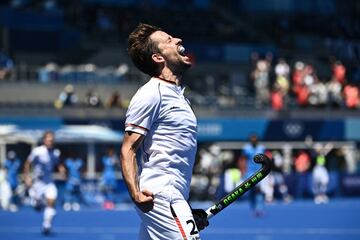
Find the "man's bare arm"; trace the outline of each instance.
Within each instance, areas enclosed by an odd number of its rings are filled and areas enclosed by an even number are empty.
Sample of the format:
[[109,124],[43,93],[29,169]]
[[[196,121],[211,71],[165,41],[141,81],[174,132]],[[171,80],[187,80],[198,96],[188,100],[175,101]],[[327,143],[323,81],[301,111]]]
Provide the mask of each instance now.
[[32,182],[31,175],[31,163],[29,159],[27,159],[24,163],[23,173],[23,177],[24,181],[27,186],[30,186]]
[[124,138],[122,145],[121,152],[121,166],[123,177],[128,188],[131,197],[135,204],[144,212],[150,211],[153,207],[153,195],[150,191],[146,190],[140,191],[138,180],[138,170],[136,158],[136,152],[143,140],[144,136],[140,134],[132,132],[126,132]]

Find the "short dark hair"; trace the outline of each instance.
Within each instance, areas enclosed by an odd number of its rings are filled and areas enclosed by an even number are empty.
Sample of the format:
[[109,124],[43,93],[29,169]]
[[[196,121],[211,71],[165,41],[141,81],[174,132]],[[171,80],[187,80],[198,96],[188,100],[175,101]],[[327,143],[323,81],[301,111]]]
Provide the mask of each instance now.
[[128,40],[128,52],[134,64],[138,69],[147,74],[151,76],[158,76],[160,73],[159,66],[152,59],[152,54],[158,52],[159,50],[156,44],[150,39],[150,35],[155,32],[161,30],[159,27],[153,26],[148,24],[140,23],[130,34]]

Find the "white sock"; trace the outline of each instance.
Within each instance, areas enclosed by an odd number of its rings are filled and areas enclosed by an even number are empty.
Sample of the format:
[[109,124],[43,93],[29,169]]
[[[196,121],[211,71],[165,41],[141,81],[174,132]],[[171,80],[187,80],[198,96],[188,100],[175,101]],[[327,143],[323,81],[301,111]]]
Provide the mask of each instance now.
[[53,218],[56,214],[56,212],[55,208],[51,207],[46,207],[44,211],[43,220],[43,227],[46,228],[51,228]]

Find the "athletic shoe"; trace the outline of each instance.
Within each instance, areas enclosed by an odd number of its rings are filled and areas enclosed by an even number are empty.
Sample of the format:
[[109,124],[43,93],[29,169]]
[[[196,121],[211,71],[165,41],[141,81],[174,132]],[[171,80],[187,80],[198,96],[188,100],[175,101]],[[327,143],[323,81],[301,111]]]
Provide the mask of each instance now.
[[71,204],[67,202],[68,203],[66,203],[63,205],[63,209],[66,211],[70,211],[71,209]]
[[45,227],[43,227],[42,230],[42,234],[48,236],[46,235],[50,235],[51,231],[51,228]]
[[9,211],[13,212],[17,212],[18,210],[17,206],[14,204],[10,204],[9,207]]
[[80,209],[80,204],[78,203],[73,203],[72,206],[72,210],[75,211],[79,211]]

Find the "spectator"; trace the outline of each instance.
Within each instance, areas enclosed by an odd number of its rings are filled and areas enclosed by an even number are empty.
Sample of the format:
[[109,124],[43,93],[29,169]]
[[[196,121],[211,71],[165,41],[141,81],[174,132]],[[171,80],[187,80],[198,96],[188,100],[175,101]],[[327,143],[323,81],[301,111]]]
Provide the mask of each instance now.
[[296,198],[300,198],[304,197],[306,187],[308,186],[308,172],[311,166],[311,160],[310,156],[308,152],[304,150],[301,150],[295,158],[294,163],[295,167],[296,181],[296,189],[295,196]]
[[296,97],[296,101],[299,106],[301,107],[305,107],[308,105],[309,91],[308,85],[304,83],[306,82],[304,80],[307,73],[306,68],[304,63],[300,61],[299,61],[295,63],[295,69],[293,73],[292,79],[293,83],[293,87],[292,89]]
[[294,88],[295,88],[303,84],[304,72],[305,64],[303,62],[299,61],[298,60],[295,64],[293,73],[292,78],[292,83]]
[[255,91],[255,107],[259,108],[264,106],[268,104],[269,98],[269,80],[270,68],[271,60],[269,59],[261,59],[256,61],[255,69],[253,70],[252,75],[253,83]]
[[357,155],[356,151],[353,147],[344,145],[341,149],[341,151],[345,161],[345,168],[347,173],[354,173],[356,172],[356,168],[357,160],[358,159],[356,155]]
[[101,105],[101,101],[96,91],[95,91],[91,89],[92,90],[90,90],[86,93],[84,101],[87,106],[94,107],[99,107]]
[[276,76],[282,76],[286,78],[287,79],[289,78],[290,68],[288,64],[285,60],[286,59],[280,58],[278,63],[276,64],[275,68],[275,72]]
[[332,107],[338,108],[342,106],[343,105],[342,86],[339,81],[335,78],[333,77],[326,85],[327,90],[328,94],[328,104]]
[[286,98],[288,94],[290,84],[289,79],[289,74],[290,70],[289,66],[285,60],[284,59],[280,59],[278,63],[275,67],[275,69],[276,79],[274,84],[282,93],[283,98]]
[[38,69],[38,77],[40,82],[43,83],[47,83],[51,81],[57,80],[58,78],[59,72],[58,74],[59,68],[59,67],[56,63],[50,62],[44,66]]
[[111,108],[123,108],[123,105],[120,93],[118,91],[114,91],[109,97],[106,102],[106,107]]
[[296,99],[297,103],[300,107],[304,107],[308,106],[308,101],[310,93],[307,85],[303,83],[304,84],[299,85],[296,89]]
[[60,94],[58,98],[54,103],[55,107],[59,109],[64,107],[65,106],[71,106],[75,105],[78,101],[78,98],[75,92],[74,87],[72,84],[67,84],[64,88],[64,89]]
[[20,168],[21,162],[16,156],[16,153],[13,151],[9,151],[8,154],[7,158],[5,161],[4,167],[5,167],[7,174],[7,182],[9,183],[11,191],[11,197],[9,206],[9,210],[12,211],[17,211],[17,206],[16,201],[17,203],[16,196],[16,192],[18,185],[18,172]]
[[274,88],[272,92],[271,93],[271,105],[273,110],[278,111],[282,110],[284,107],[284,99],[283,92],[278,87],[274,86]]
[[287,96],[289,88],[289,81],[286,77],[282,76],[281,77],[280,75],[276,77],[276,80],[274,84],[282,93],[283,96]]
[[274,152],[267,151],[267,154],[272,161],[272,170],[267,178],[267,182],[268,188],[267,186],[267,191],[265,191],[265,199],[267,203],[269,203],[273,202],[276,189],[279,193],[280,193],[281,197],[284,202],[290,202],[292,199],[288,191],[288,187],[285,181],[285,179],[282,168],[283,168],[284,162],[283,156],[281,155],[279,151],[272,151]]
[[346,69],[344,65],[339,61],[335,61],[332,67],[332,78],[333,78],[337,81],[342,85],[346,84],[345,83],[346,77]]
[[219,184],[217,184],[220,175],[222,170],[222,165],[226,165],[229,158],[232,158],[232,156],[229,157],[229,154],[225,151],[222,152],[220,147],[216,143],[206,148],[204,148],[199,151],[200,160],[197,167],[198,171],[206,177],[206,180],[202,181],[207,183],[206,191],[204,195],[209,196],[214,196],[217,188]]
[[315,81],[315,80],[317,77],[314,69],[312,65],[309,64],[305,66],[304,70],[303,83],[307,85],[309,87],[313,85]]
[[359,106],[360,102],[360,98],[359,89],[356,85],[349,83],[344,87],[343,92],[345,102],[345,106],[350,109],[357,109]]
[[327,89],[324,83],[319,80],[319,79],[315,77],[314,80],[313,84],[309,88],[309,95],[308,100],[310,105],[312,106],[319,107],[323,107],[327,104],[328,98],[328,94]]

